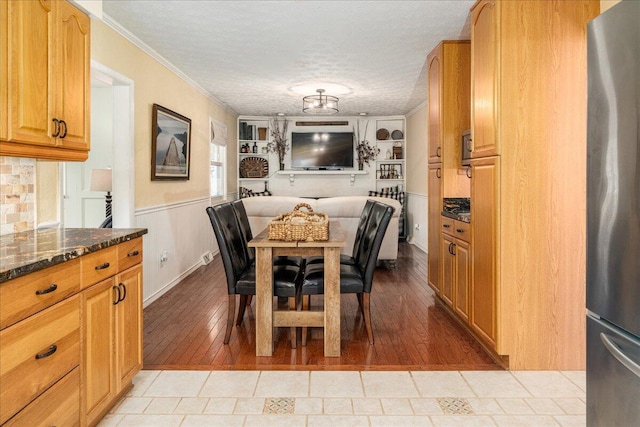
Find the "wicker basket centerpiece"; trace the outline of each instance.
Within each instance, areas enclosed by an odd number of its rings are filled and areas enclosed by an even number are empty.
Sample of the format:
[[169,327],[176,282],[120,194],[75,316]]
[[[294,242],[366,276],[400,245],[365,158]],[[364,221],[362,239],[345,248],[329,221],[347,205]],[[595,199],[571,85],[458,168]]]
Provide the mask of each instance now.
[[[295,241],[325,241],[329,239],[329,216],[323,213],[314,212],[312,207],[306,203],[299,203],[294,208],[292,212],[281,214],[269,221],[268,228],[268,239],[272,240]],[[299,209],[305,207],[305,211]]]

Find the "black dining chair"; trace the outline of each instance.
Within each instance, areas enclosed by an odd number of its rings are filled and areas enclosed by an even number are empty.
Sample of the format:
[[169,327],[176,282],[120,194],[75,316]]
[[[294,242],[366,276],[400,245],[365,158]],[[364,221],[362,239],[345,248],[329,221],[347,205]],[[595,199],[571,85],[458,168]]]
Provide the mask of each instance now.
[[[235,311],[236,295],[240,295],[240,303],[236,323],[239,327],[243,321],[247,298],[256,294],[256,278],[255,263],[251,262],[247,245],[236,210],[231,203],[223,203],[215,206],[206,208],[219,248],[226,276],[228,289],[228,313],[224,343],[228,344],[233,326]],[[288,297],[290,308],[295,306],[295,297],[301,281],[302,271],[300,267],[293,265],[279,265],[273,267],[273,287],[275,296]],[[296,339],[295,328],[291,328],[292,349],[296,347]]]
[[[235,210],[239,220],[241,230],[245,238],[245,242],[249,242],[253,237],[247,213],[243,201],[239,199],[232,202],[231,203]],[[299,256],[276,256],[274,259],[274,265],[293,265],[298,267],[302,267],[304,262],[304,258]],[[248,248],[250,261],[255,262],[255,249],[251,247]]]
[[[361,245],[360,244],[365,228],[367,224],[372,207],[375,201],[371,199],[368,199],[365,204],[361,213],[355,237],[352,251],[352,255],[340,254],[340,264],[355,265],[358,257]],[[305,259],[305,264],[314,264],[323,263],[323,256],[310,256]]]
[[[368,336],[369,343],[373,345],[374,341],[370,313],[370,297],[377,258],[385,232],[395,209],[391,206],[378,202],[373,202],[367,222],[362,234],[354,265],[340,264],[340,293],[355,293],[359,303],[359,307],[363,315]],[[310,296],[324,294],[324,263],[306,265],[301,290],[302,304],[298,303],[298,309],[306,309],[310,302]],[[302,344],[306,345],[306,328],[302,330]]]

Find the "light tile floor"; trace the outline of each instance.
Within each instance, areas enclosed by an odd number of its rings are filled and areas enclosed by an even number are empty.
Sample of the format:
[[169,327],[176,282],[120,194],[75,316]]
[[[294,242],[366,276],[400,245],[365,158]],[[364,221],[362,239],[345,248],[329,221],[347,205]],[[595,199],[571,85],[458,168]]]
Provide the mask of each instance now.
[[585,406],[585,371],[514,371],[456,371],[440,372],[406,371],[380,372],[276,371],[142,371],[134,378],[134,387],[100,423],[100,427],[113,426],[314,426],[509,426],[582,426],[586,425]]

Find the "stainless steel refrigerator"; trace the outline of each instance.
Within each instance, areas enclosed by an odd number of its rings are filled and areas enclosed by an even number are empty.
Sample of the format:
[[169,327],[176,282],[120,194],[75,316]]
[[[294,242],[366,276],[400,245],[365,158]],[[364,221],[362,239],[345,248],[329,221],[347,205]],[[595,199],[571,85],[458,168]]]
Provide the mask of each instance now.
[[608,427],[621,426],[640,426],[640,0],[623,0],[588,23],[588,114],[587,159],[587,425]]

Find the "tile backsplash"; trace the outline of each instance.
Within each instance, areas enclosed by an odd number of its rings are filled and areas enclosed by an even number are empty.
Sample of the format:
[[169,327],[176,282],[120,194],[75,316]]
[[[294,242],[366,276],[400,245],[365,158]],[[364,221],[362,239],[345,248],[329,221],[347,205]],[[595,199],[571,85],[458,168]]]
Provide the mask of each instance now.
[[25,158],[4,157],[0,156],[0,236],[26,230],[34,229],[35,219],[35,205],[36,163],[35,159]]

